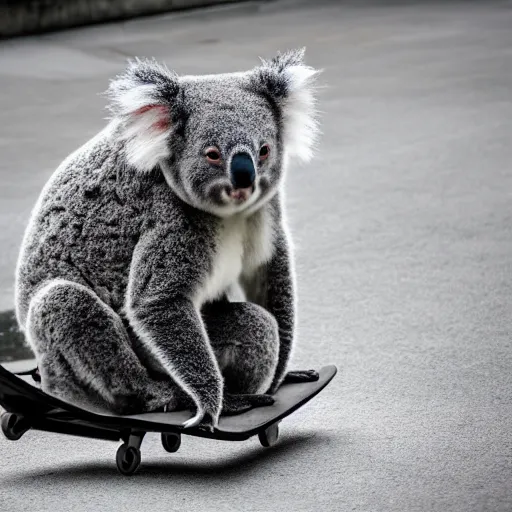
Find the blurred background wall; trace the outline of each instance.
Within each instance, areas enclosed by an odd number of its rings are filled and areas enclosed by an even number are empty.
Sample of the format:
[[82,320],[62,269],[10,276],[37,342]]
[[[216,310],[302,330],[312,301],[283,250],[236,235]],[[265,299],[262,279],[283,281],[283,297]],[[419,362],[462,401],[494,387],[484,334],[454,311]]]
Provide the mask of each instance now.
[[146,15],[170,11],[226,3],[232,3],[239,0],[0,0],[0,37],[3,38],[83,25],[130,18],[135,16]]

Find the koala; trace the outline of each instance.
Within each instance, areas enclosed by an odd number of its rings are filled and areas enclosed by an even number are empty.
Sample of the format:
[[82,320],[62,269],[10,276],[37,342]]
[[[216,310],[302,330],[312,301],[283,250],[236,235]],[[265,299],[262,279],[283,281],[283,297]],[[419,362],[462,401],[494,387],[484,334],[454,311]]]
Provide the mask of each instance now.
[[[196,414],[183,426],[217,426],[221,412],[230,413],[273,403],[272,396],[284,380],[293,344],[296,308],[292,250],[283,207],[283,182],[290,158],[309,160],[317,133],[314,86],[318,71],[303,63],[304,50],[285,52],[247,72],[199,76],[180,76],[152,60],[133,60],[123,74],[113,79],[107,92],[112,116],[104,129],[63,161],[44,188],[33,211],[23,242],[16,271],[15,302],[18,322],[36,356],[44,392],[91,409],[126,414],[190,406]],[[314,372],[289,372],[292,380],[311,380]]]

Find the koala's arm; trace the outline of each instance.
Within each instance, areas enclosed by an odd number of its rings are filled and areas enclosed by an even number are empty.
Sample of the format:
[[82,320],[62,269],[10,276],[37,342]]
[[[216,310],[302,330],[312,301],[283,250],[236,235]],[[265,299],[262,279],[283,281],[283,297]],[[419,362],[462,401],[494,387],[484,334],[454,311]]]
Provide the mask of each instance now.
[[274,228],[274,251],[270,260],[259,268],[254,275],[248,279],[244,279],[242,283],[248,300],[260,305],[269,311],[276,319],[279,331],[279,350],[277,367],[268,392],[274,394],[284,379],[291,354],[294,340],[296,299],[292,257],[289,238],[284,228],[280,225]]
[[143,234],[136,247],[131,266],[127,296],[127,312],[130,323],[141,340],[169,374],[197,404],[197,415],[185,424],[186,427],[196,426],[203,418],[212,426],[216,426],[221,409],[222,401],[223,380],[201,318],[191,299],[194,283],[198,282],[198,271],[201,267],[201,262],[191,263],[191,254],[199,255],[205,253],[192,246],[194,242],[189,238],[186,243],[179,243],[179,238],[171,227],[160,227]]

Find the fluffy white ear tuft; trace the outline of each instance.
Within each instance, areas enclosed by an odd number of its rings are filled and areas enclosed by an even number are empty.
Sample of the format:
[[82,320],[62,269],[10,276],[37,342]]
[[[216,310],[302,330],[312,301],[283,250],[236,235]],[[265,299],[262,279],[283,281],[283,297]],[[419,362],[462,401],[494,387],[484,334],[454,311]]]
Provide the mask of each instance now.
[[141,172],[151,171],[162,160],[170,156],[169,141],[172,132],[171,115],[171,104],[178,91],[178,80],[176,75],[154,61],[137,60],[130,63],[126,72],[112,81],[107,93],[111,101],[109,107],[114,117],[114,121],[118,123],[118,138],[124,142],[127,162]]
[[285,68],[284,73],[288,86],[288,93],[284,99],[283,110],[284,137],[285,147],[290,155],[294,155],[304,161],[308,161],[312,158],[314,146],[317,140],[319,131],[316,108],[315,90],[315,80],[320,72],[308,66],[302,65],[296,65]]
[[130,113],[125,119],[120,133],[120,137],[125,140],[125,146],[126,156],[129,164],[133,166],[141,172],[150,171],[162,160],[170,156],[169,143],[169,138],[171,133],[170,112],[169,108],[164,105],[155,105],[147,104]]
[[320,72],[304,64],[303,60],[305,49],[299,49],[280,54],[270,61],[262,60],[262,65],[255,70],[255,84],[257,88],[261,88],[274,99],[281,109],[283,122],[285,151],[290,155],[308,161],[312,156],[314,146],[319,132],[315,102],[315,81]]

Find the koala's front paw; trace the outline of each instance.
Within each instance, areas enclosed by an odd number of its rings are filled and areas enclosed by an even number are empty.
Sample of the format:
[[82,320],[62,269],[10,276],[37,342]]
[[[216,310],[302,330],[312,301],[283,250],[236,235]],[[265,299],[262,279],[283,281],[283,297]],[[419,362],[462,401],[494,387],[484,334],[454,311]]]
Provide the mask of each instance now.
[[201,428],[207,429],[212,432],[218,426],[218,421],[219,413],[215,412],[208,412],[203,409],[198,409],[196,413],[192,418],[188,420],[183,424],[183,428],[190,428],[198,426]]
[[209,389],[207,392],[203,393],[201,397],[193,397],[194,405],[188,409],[194,410],[195,408],[196,413],[192,418],[188,420],[183,424],[184,428],[190,428],[200,426],[203,428],[207,428],[212,432],[217,426],[220,414],[222,402],[222,398],[221,391],[217,389]]
[[224,396],[222,410],[222,415],[236,415],[247,411],[253,408],[272,405],[275,401],[272,396],[265,394],[225,394]]

